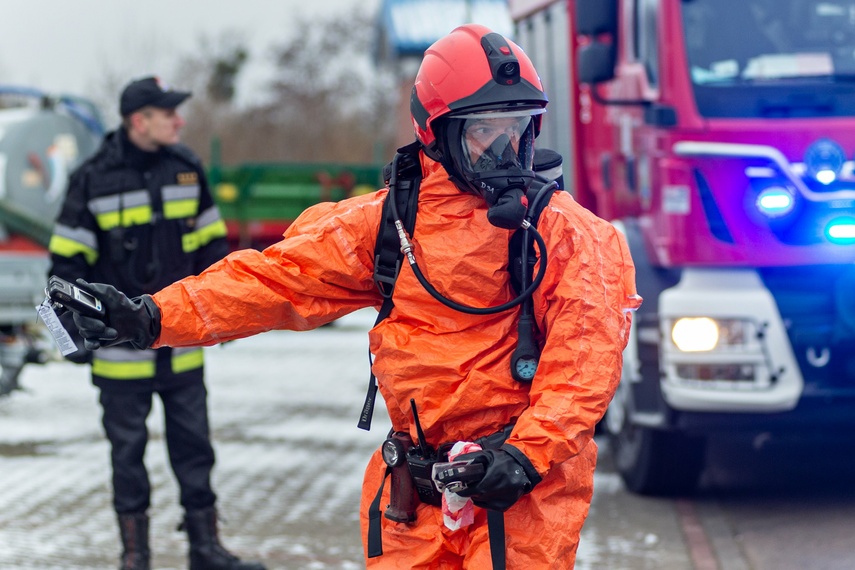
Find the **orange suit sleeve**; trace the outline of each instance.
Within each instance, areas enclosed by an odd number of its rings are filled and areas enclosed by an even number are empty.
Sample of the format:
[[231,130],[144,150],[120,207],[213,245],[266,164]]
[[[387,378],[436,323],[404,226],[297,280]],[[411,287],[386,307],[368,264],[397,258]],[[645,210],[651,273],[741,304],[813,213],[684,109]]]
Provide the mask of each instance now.
[[314,328],[360,308],[379,305],[381,300],[373,282],[373,250],[385,190],[335,203],[323,203],[306,210],[286,231],[282,240],[263,251],[245,250],[234,252],[199,275],[180,280],[152,296],[162,313],[161,332],[153,347],[211,345],[276,329],[305,330]]

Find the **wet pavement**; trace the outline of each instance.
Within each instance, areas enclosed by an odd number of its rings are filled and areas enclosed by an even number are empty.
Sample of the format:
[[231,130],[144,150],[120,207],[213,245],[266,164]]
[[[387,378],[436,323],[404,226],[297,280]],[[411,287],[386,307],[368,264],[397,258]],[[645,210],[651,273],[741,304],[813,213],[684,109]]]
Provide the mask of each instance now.
[[[222,517],[221,536],[225,545],[244,558],[263,560],[270,569],[357,569],[363,567],[358,525],[358,503],[364,466],[389,429],[383,405],[378,405],[371,433],[355,428],[368,379],[367,334],[375,316],[371,310],[346,317],[334,325],[306,333],[274,332],[206,349],[211,427],[217,459],[213,480]],[[109,485],[109,448],[102,435],[96,389],[89,382],[88,367],[59,362],[26,368],[20,381],[26,389],[0,401],[0,569],[103,569],[118,567],[119,544]],[[157,399],[149,421],[150,441],[145,457],[153,487],[151,533],[154,569],[186,568],[186,536],[175,529],[183,514],[177,503],[177,487],[167,462],[162,429],[162,410]]]
[[[213,479],[222,516],[221,535],[226,546],[244,558],[262,560],[270,570],[356,570],[364,567],[358,527],[358,506],[364,465],[388,432],[388,416],[379,400],[371,433],[356,427],[368,380],[367,332],[376,315],[368,309],[349,316],[328,327],[304,333],[276,331],[206,349],[211,427],[217,458]],[[627,493],[609,458],[606,442],[598,438],[601,448],[591,512],[582,534],[576,570],[844,570],[855,567],[855,552],[850,535],[855,513],[855,459],[855,448],[801,446],[768,446],[761,452],[724,445],[708,473],[706,486],[697,497],[680,499],[642,497]],[[96,389],[90,385],[88,368],[60,361],[26,368],[20,381],[26,390],[0,399],[0,570],[97,570],[117,568],[120,546],[111,501],[108,445],[103,437]],[[149,423],[151,438],[146,457],[153,487],[152,528],[153,567],[161,570],[186,568],[186,535],[175,530],[182,516],[163,441],[162,410],[157,399]]]

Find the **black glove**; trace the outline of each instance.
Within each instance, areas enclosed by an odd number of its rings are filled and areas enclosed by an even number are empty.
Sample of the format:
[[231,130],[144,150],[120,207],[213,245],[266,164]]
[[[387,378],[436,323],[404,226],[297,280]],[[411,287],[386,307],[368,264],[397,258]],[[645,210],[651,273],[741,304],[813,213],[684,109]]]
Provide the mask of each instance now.
[[64,356],[64,358],[76,364],[87,364],[91,362],[92,358],[92,351],[88,350],[84,347],[85,342],[83,338],[80,334],[73,320],[73,311],[67,310],[59,315],[60,323],[69,334],[77,349],[76,351]]
[[74,322],[85,341],[84,345],[86,349],[95,350],[101,347],[108,347],[127,342],[137,349],[149,348],[160,334],[160,311],[149,294],[131,299],[111,285],[96,283],[90,284],[79,278],[78,283],[97,297],[105,308],[106,315],[103,319],[88,317],[74,312]]
[[469,484],[465,489],[461,489],[457,494],[464,497],[470,497],[475,505],[487,509],[505,512],[523,495],[531,491],[542,479],[526,456],[512,445],[505,444],[499,449],[488,449],[461,455],[455,458],[456,461],[469,460],[484,464],[485,473],[482,479],[476,483]]

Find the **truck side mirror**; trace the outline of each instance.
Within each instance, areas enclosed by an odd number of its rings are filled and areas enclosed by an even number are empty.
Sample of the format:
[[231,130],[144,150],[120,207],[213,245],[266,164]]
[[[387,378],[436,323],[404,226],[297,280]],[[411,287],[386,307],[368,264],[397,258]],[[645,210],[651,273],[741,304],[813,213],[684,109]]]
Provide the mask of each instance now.
[[594,36],[601,34],[610,34],[615,35],[617,31],[617,0],[576,0],[576,8],[575,12],[576,20],[576,34]]
[[577,78],[580,84],[596,84],[611,80],[615,77],[616,54],[615,45],[595,41],[579,49],[577,56]]
[[588,36],[590,43],[579,49],[577,55],[578,81],[583,84],[598,84],[615,78],[617,34],[618,30],[617,7],[617,0],[577,0],[575,5],[576,33],[582,36]]

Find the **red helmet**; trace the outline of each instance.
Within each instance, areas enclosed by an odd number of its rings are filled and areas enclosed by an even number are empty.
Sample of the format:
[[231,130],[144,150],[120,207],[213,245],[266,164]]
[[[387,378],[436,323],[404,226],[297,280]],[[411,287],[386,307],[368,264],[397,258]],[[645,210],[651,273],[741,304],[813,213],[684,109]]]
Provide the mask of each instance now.
[[[457,28],[428,48],[417,74],[411,97],[411,117],[417,138],[431,156],[435,153],[437,146],[436,120],[450,114],[486,111],[535,109],[542,113],[548,101],[536,70],[525,52],[513,42],[481,25],[468,24]],[[541,118],[538,114],[534,119],[535,136],[539,133]]]

